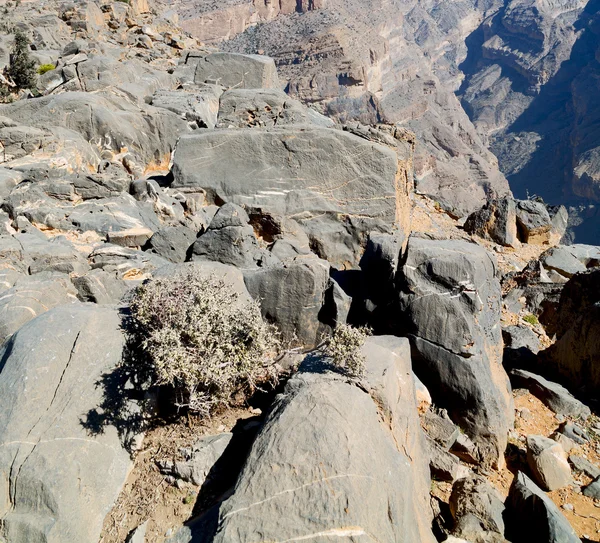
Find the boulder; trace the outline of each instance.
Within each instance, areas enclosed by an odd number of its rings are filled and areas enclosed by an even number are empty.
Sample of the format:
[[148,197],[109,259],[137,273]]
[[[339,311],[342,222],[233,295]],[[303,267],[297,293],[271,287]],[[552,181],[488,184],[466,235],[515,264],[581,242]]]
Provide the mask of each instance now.
[[196,233],[191,229],[184,226],[165,226],[154,233],[145,246],[144,250],[149,251],[175,263],[184,262],[187,258],[189,250],[196,240]]
[[584,488],[582,493],[586,496],[592,498],[596,500],[600,500],[600,477],[596,477],[595,480]]
[[4,291],[0,296],[0,346],[4,343],[8,338],[25,324],[45,312],[57,306],[76,302],[75,291],[67,276],[61,275],[40,274],[36,276],[25,276],[17,279],[11,288]]
[[499,534],[504,534],[504,522],[503,518],[504,508],[503,499],[495,489],[482,477],[475,475],[458,480],[453,484],[449,502],[450,511],[455,523],[453,533],[458,536],[472,539],[474,534],[468,532],[462,521],[468,516],[477,518],[478,532],[493,532]]
[[540,341],[536,333],[530,328],[525,326],[513,325],[502,329],[502,335],[504,342],[503,364],[506,369],[529,367],[535,364],[536,356],[540,349]]
[[590,441],[590,437],[582,427],[568,421],[564,421],[566,422],[561,423],[558,429],[558,432],[578,444],[584,444]]
[[568,459],[569,461],[577,471],[583,472],[584,474],[593,479],[600,477],[600,468],[585,458],[577,455],[569,455]]
[[116,304],[122,299],[128,288],[126,282],[119,278],[115,272],[107,272],[100,269],[96,269],[84,275],[72,278],[71,280],[77,291],[77,295],[78,299],[84,302],[92,302],[100,304]]
[[518,247],[520,243],[517,236],[516,211],[515,201],[509,197],[490,201],[481,209],[469,215],[465,223],[464,228],[467,232],[509,247]]
[[427,440],[429,461],[429,465],[432,478],[440,481],[453,482],[468,476],[471,470],[461,464],[457,456],[446,451],[434,441],[428,438]]
[[551,500],[538,486],[522,472],[518,472],[513,481],[505,504],[506,508],[505,521],[507,525],[506,536],[513,543],[529,543],[533,541],[542,541],[550,543],[581,543],[574,530],[555,504]]
[[218,52],[210,54],[198,59],[195,71],[194,80],[195,84],[210,83],[221,85],[226,88],[256,89],[263,88],[279,88],[280,86],[275,65],[273,59],[265,56]]
[[553,270],[562,276],[567,278],[571,278],[574,275],[587,269],[585,265],[565,246],[559,246],[557,247],[553,247],[542,254],[539,259],[546,269]]
[[[192,523],[173,538],[176,542],[209,541],[231,543],[264,540],[343,539],[434,543],[435,539],[430,528],[432,516],[428,501],[429,483],[423,484],[419,476],[426,468],[424,451],[418,447],[420,438],[407,344],[396,338],[372,338],[364,347],[367,358],[367,390],[372,387],[378,402],[383,401],[381,414],[369,393],[351,384],[339,374],[328,372],[307,360],[277,398],[252,447],[246,462],[230,497],[218,506],[211,534],[201,522]],[[402,347],[401,356],[388,349],[388,344]]]
[[12,543],[62,543],[66,541],[97,542],[100,536],[103,520],[117,498],[131,466],[129,454],[121,445],[117,429],[109,425],[102,433],[90,433],[84,428],[82,417],[102,402],[103,388],[96,385],[102,376],[113,369],[120,361],[124,342],[120,328],[121,321],[115,309],[84,304],[72,304],[52,309],[25,325],[0,350],[0,396],[3,407],[0,411],[0,518],[0,537]]
[[449,450],[454,444],[460,433],[459,428],[447,418],[437,414],[432,411],[429,411],[421,416],[421,424],[429,438],[433,440],[446,450]]
[[534,478],[541,488],[545,490],[550,491],[567,486],[573,481],[570,467],[567,460],[567,456],[561,445],[553,440],[542,436],[530,435],[527,438],[527,462]]
[[262,129],[202,131],[198,134],[181,137],[173,159],[174,187],[196,187],[205,189],[209,203],[232,202],[250,209],[255,208],[297,221],[310,237],[312,248],[322,257],[342,268],[357,264],[368,232],[391,232],[396,224],[405,233],[410,220],[408,191],[405,179],[397,179],[398,159],[393,150],[342,131],[320,128],[277,128],[267,130]]
[[510,373],[511,382],[515,388],[526,388],[549,408],[556,413],[576,418],[580,417],[587,420],[591,413],[590,408],[585,405],[574,397],[568,390],[561,385],[557,383],[549,381],[540,376],[524,370],[515,369]]
[[518,236],[521,242],[532,244],[541,244],[550,242],[552,224],[551,219],[546,207],[543,203],[531,200],[517,200],[516,211]]
[[326,292],[329,285],[329,263],[312,255],[291,258],[280,264],[254,270],[245,270],[244,277],[246,285],[252,297],[260,303],[263,316],[266,320],[275,324],[279,329],[285,342],[298,342],[302,345],[314,346],[318,343],[322,325],[319,321],[320,313],[326,300]]
[[397,323],[399,332],[409,334],[413,348],[414,370],[430,391],[435,404],[446,409],[453,421],[459,425],[478,446],[481,461],[488,463],[500,462],[507,442],[507,434],[513,423],[512,395],[508,378],[502,366],[502,342],[500,326],[500,312],[501,296],[495,261],[487,251],[478,245],[453,240],[435,241],[422,239],[412,236],[409,241],[403,266],[399,274],[398,283],[401,313]]
[[194,123],[196,128],[214,128],[217,122],[217,117],[219,110],[219,98],[222,92],[221,88],[215,85],[207,85],[207,86],[192,90],[185,89],[181,90],[160,90],[155,93],[152,98],[152,105],[156,107],[165,109],[171,111],[183,118],[190,123]]

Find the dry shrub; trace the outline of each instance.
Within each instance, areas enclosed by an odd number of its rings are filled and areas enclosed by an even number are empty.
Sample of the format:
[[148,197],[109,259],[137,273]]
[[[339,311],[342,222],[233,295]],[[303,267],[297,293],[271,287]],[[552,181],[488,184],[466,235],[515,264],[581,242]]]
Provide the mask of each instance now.
[[325,355],[330,359],[333,365],[343,370],[349,377],[359,379],[365,374],[364,356],[362,354],[361,349],[371,332],[370,328],[365,327],[355,328],[346,324],[341,324],[336,327],[331,337],[325,345],[324,348]]
[[151,279],[136,290],[131,302],[132,330],[137,340],[139,355],[136,362],[155,385],[171,385],[177,393],[177,403],[202,414],[209,414],[216,404],[228,404],[235,393],[242,391],[249,393],[259,384],[275,378],[274,358],[279,348],[279,337],[274,327],[263,321],[258,303],[244,298],[232,289],[230,285],[213,275],[207,276],[192,269],[171,276]]

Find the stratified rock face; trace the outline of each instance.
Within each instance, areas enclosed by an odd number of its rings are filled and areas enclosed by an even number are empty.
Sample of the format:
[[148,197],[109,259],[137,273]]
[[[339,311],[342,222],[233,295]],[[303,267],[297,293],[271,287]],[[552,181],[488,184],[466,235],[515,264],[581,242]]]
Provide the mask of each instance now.
[[502,366],[502,340],[500,326],[501,293],[494,259],[483,247],[460,241],[433,241],[410,237],[399,283],[400,293],[400,306],[405,319],[400,328],[411,336],[415,372],[429,389],[436,404],[447,408],[451,416],[478,445],[481,462],[497,463],[506,447],[507,434],[513,423],[512,395],[508,378]]
[[277,129],[217,130],[182,137],[175,152],[173,169],[174,179],[173,187],[181,188],[192,187],[205,189],[211,202],[229,202],[274,213],[298,221],[307,233],[320,256],[339,266],[355,265],[359,257],[357,248],[365,243],[369,231],[391,232],[396,225],[406,234],[410,219],[405,210],[410,208],[406,178],[400,175],[397,155],[393,150],[347,133],[331,129],[294,127]]
[[98,541],[104,517],[112,506],[125,480],[130,464],[129,454],[121,445],[116,428],[108,427],[100,435],[90,435],[83,426],[82,418],[101,403],[103,390],[96,382],[120,361],[123,343],[119,314],[115,310],[91,305],[75,304],[52,309],[24,326],[0,350],[0,471],[0,537],[12,543],[61,543],[75,541],[94,543]]
[[[313,539],[365,540],[433,543],[435,539],[430,529],[431,511],[428,501],[427,465],[418,420],[407,340],[389,337],[369,339],[363,350],[366,360],[368,385],[381,408],[380,413],[370,395],[337,374],[313,370],[307,365],[288,382],[283,394],[279,396],[253,446],[231,497],[220,506],[215,542],[239,543],[257,540],[275,541]],[[203,541],[208,532],[193,534],[187,528],[174,541]]]
[[[482,206],[488,196],[502,196],[508,192],[508,184],[498,169],[496,159],[486,148],[453,92],[460,84],[462,76],[458,67],[468,52],[464,40],[479,24],[487,11],[499,3],[468,0],[462,2],[379,0],[369,2],[330,0],[325,3],[308,1],[308,10],[298,3],[298,13],[292,14],[276,2],[254,2],[255,14],[249,2],[229,2],[216,8],[212,2],[183,2],[179,8],[184,25],[190,32],[207,41],[220,41],[219,47],[233,52],[254,53],[261,51],[274,58],[282,83],[287,81],[287,92],[341,121],[358,120],[368,124],[380,121],[401,123],[415,132],[420,142],[415,167],[420,190],[435,197],[443,205],[459,215],[467,214]],[[264,24],[249,27],[256,18]]]

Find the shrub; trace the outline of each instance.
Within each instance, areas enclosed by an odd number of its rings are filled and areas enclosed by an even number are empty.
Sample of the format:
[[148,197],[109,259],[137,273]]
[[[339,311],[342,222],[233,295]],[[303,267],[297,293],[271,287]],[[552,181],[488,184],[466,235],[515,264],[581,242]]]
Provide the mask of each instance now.
[[37,72],[40,76],[46,73],[55,69],[55,65],[51,64],[43,64],[38,67]]
[[534,315],[532,314],[528,314],[523,317],[523,319],[524,321],[533,326],[539,324],[538,318]]
[[31,57],[30,52],[30,45],[27,37],[21,30],[16,30],[14,35],[15,37],[14,47],[10,56],[10,64],[8,70],[8,74],[19,89],[34,88],[36,85],[37,79],[36,75],[35,62]]
[[343,324],[336,327],[331,337],[324,347],[325,355],[330,358],[333,365],[344,370],[349,377],[356,378],[361,378],[365,373],[364,357],[360,351],[367,337],[371,334],[371,329],[364,327],[358,328],[354,328],[347,324]]
[[151,279],[135,291],[131,302],[132,332],[138,347],[137,373],[143,375],[155,385],[172,385],[177,395],[176,403],[204,415],[209,414],[216,404],[228,404],[236,392],[252,392],[259,383],[275,378],[274,358],[279,348],[279,337],[274,328],[263,321],[258,303],[244,298],[221,279],[214,276],[205,276],[192,269],[172,276]]

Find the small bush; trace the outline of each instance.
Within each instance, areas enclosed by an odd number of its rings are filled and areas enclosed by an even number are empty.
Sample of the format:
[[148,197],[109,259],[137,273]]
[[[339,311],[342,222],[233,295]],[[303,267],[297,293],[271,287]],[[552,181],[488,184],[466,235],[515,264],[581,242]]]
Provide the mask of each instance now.
[[204,415],[209,414],[215,405],[229,403],[234,394],[242,390],[252,392],[257,384],[273,378],[275,374],[273,360],[279,348],[279,337],[274,328],[263,321],[258,303],[243,298],[222,280],[213,276],[204,276],[193,270],[166,277],[154,278],[137,289],[131,301],[132,331],[139,353],[136,361],[138,374],[142,374],[155,385],[171,385],[177,394],[177,406],[185,405],[191,410]]
[[10,64],[8,70],[8,74],[19,89],[31,89],[35,87],[37,82],[37,75],[35,67],[35,61],[31,58],[30,51],[30,44],[26,35],[21,30],[16,30],[14,35],[15,37],[14,47],[10,55]]
[[333,365],[343,370],[350,377],[360,379],[365,373],[364,358],[360,350],[364,344],[367,337],[371,335],[371,329],[364,327],[358,328],[354,328],[347,324],[343,324],[336,327],[331,337],[324,347],[325,355],[330,358]]
[[55,65],[51,64],[43,64],[38,67],[37,72],[40,76],[46,73],[55,69]]
[[523,320],[529,324],[533,326],[535,326],[538,324],[539,324],[538,318],[534,315],[532,314],[528,314],[523,317]]

